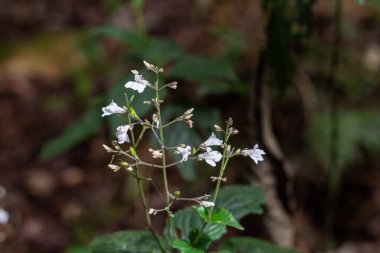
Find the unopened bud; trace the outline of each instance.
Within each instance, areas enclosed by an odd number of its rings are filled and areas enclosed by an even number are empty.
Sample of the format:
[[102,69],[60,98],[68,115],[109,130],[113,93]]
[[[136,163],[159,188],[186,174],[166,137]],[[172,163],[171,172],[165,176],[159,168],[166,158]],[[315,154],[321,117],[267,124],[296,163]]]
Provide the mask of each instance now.
[[120,165],[125,167],[130,165],[128,164],[130,163],[123,161],[119,163],[121,164]]
[[108,167],[115,172],[116,172],[121,169],[120,168],[120,167],[116,165],[112,164],[108,164]]
[[167,86],[172,89],[177,89],[177,83],[175,80],[174,82],[168,83]]
[[221,132],[224,130],[220,127],[221,126],[215,125],[214,126],[216,130],[216,131]]
[[192,109],[187,109],[189,110],[185,111],[184,116],[189,115],[193,112],[194,108],[190,108]]
[[147,69],[148,70],[155,71],[154,67],[155,66],[151,64],[144,60],[143,62],[145,66]]
[[187,120],[186,122],[189,126],[191,129],[193,126],[193,121],[191,120]]
[[174,192],[175,199],[176,197],[177,199],[180,195],[180,190],[179,192],[178,190]]
[[113,152],[114,150],[106,145],[104,144],[102,145],[104,149],[108,152]]
[[233,125],[233,119],[230,117],[226,122],[228,127]]
[[188,114],[190,115],[185,115],[184,118],[186,120],[192,119],[190,118],[194,115],[192,114]]

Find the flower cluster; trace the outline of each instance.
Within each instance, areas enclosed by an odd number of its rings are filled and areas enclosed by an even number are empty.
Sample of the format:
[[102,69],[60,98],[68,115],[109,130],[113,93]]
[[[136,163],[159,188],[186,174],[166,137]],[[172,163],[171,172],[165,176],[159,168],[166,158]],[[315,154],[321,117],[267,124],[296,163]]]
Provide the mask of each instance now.
[[[177,82],[171,82],[160,87],[158,80],[158,74],[164,70],[144,61],[144,63],[148,71],[152,71],[156,74],[157,79],[153,86],[136,70],[132,70],[135,80],[126,82],[124,87],[132,90],[138,93],[143,93],[146,88],[152,89],[156,95],[152,98],[143,102],[148,106],[154,106],[155,111],[146,119],[141,119],[136,113],[132,106],[133,99],[129,100],[126,94],[126,106],[120,106],[113,101],[107,106],[102,108],[102,117],[109,116],[114,114],[127,116],[128,122],[116,128],[115,139],[112,143],[114,148],[103,145],[107,152],[112,153],[112,159],[108,166],[112,171],[116,172],[122,169],[126,171],[135,177],[139,186],[139,191],[144,188],[141,185],[141,181],[152,181],[152,178],[141,176],[139,168],[142,166],[162,169],[166,198],[166,206],[159,209],[149,208],[144,196],[144,192],[140,192],[144,205],[147,216],[151,215],[155,215],[162,211],[167,213],[168,216],[173,216],[171,209],[172,205],[177,201],[191,201],[205,208],[209,208],[210,213],[212,213],[217,195],[216,193],[211,200],[207,199],[211,196],[205,194],[204,196],[192,198],[181,198],[178,190],[173,196],[169,190],[166,170],[171,167],[179,165],[193,159],[199,161],[205,161],[209,166],[216,167],[220,162],[220,171],[217,176],[211,176],[211,182],[217,181],[215,192],[217,193],[221,182],[226,182],[227,178],[223,177],[223,173],[230,158],[237,156],[248,156],[257,164],[264,159],[265,152],[256,145],[251,149],[246,148],[242,150],[231,146],[229,143],[230,136],[238,134],[238,130],[234,128],[232,119],[227,120],[225,128],[214,125],[217,135],[213,132],[204,142],[194,147],[184,144],[172,147],[167,147],[164,140],[163,129],[178,122],[184,122],[191,128],[194,123],[192,119],[194,108],[188,109],[180,116],[168,122],[163,122],[161,115],[161,106],[164,102],[160,97],[159,91],[164,88],[177,89]],[[162,163],[153,163],[140,159],[137,153],[139,142],[148,129],[157,140],[158,148],[149,148],[152,158],[162,160]],[[169,153],[180,155],[179,159],[172,155],[174,162],[168,163],[169,160],[167,156]],[[0,222],[7,217],[0,208]],[[125,150],[119,145],[128,144],[129,148]],[[218,138],[217,134],[224,134],[223,140]],[[113,159],[116,157],[121,157],[124,159]]]

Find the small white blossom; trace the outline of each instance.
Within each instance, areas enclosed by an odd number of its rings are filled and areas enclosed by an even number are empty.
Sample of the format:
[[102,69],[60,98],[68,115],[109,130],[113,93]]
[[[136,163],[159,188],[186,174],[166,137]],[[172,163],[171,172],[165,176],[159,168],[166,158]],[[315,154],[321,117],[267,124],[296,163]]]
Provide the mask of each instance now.
[[223,144],[223,141],[217,138],[213,132],[210,137],[203,143],[206,146],[219,146]]
[[162,158],[163,156],[162,152],[160,151],[162,150],[157,150],[149,149],[150,153],[151,151],[152,153],[153,158]]
[[251,157],[256,164],[258,164],[259,161],[263,161],[264,160],[262,156],[262,155],[267,154],[264,151],[258,148],[258,144],[257,144],[255,145],[254,145],[253,149],[245,149],[241,151],[241,152],[246,154]]
[[116,135],[118,140],[118,143],[121,144],[125,142],[129,143],[130,141],[127,133],[131,126],[129,125],[123,125],[118,127],[117,127],[116,131]]
[[200,204],[205,207],[207,208],[215,206],[214,202],[208,201],[200,201]]
[[157,210],[153,208],[150,208],[148,211],[149,214],[152,215],[156,215],[157,214]]
[[149,82],[144,79],[142,75],[140,75],[138,71],[134,70],[132,70],[132,72],[134,75],[134,77],[135,81],[128,81],[125,85],[126,88],[130,88],[134,90],[136,90],[140,93],[142,93],[146,87],[149,83]]
[[216,165],[216,162],[219,162],[221,160],[222,156],[222,154],[218,151],[212,151],[212,149],[208,147],[207,146],[207,151],[204,153],[198,155],[198,157],[205,160],[206,162],[207,163],[213,167],[217,166]]
[[184,148],[179,146],[178,148],[177,146],[177,150],[181,155],[182,153],[182,157],[181,162],[186,161],[187,161],[189,156],[191,153],[191,147],[189,146],[184,147]]
[[117,113],[117,114],[126,113],[126,110],[123,108],[119,106],[112,100],[112,102],[107,106],[102,108],[102,112],[103,111],[102,117]]
[[9,213],[3,209],[1,207],[0,210],[0,224],[6,224],[9,220]]

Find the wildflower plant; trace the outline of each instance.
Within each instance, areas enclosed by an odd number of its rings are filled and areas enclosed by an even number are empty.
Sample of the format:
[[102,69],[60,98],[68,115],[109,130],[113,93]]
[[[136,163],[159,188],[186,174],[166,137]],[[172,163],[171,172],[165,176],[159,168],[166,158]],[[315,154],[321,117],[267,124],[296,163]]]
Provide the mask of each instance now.
[[[92,244],[92,252],[125,252],[169,252],[177,252],[196,253],[205,252],[213,242],[219,239],[226,231],[226,227],[230,227],[240,230],[244,229],[238,220],[249,213],[262,213],[260,206],[263,202],[263,194],[261,188],[239,185],[221,187],[227,180],[224,174],[231,159],[237,157],[250,157],[256,164],[263,160],[264,151],[259,148],[257,144],[251,149],[244,149],[233,147],[230,143],[230,138],[240,132],[234,126],[231,118],[226,121],[224,126],[214,125],[215,131],[211,133],[207,140],[197,146],[191,146],[184,143],[179,143],[175,146],[167,146],[164,131],[174,124],[187,124],[190,129],[195,124],[192,120],[194,109],[190,108],[182,114],[167,122],[163,122],[162,107],[165,101],[161,99],[160,93],[165,89],[177,89],[177,82],[159,84],[159,78],[163,69],[144,61],[145,68],[154,74],[156,78],[152,83],[144,78],[138,71],[132,70],[134,81],[129,81],[125,84],[125,88],[134,90],[138,95],[148,89],[153,89],[155,96],[143,102],[147,106],[151,106],[153,112],[151,117],[143,118],[136,113],[133,107],[134,96],[130,97],[125,94],[126,101],[125,105],[118,105],[113,101],[107,106],[102,108],[103,117],[115,114],[126,118],[126,123],[117,127],[114,140],[111,145],[103,145],[104,149],[113,156],[108,166],[114,172],[126,171],[136,180],[149,231],[125,231],[97,238]],[[190,160],[195,160],[217,169],[217,174],[209,179],[214,186],[214,192],[193,197],[182,196],[180,190],[171,191],[168,180],[168,173],[175,167]],[[153,183],[152,179],[146,171],[161,169],[164,189],[164,203],[160,206],[151,206],[145,195],[143,184]],[[148,150],[155,162],[144,161],[139,153],[139,145],[144,137],[148,132],[152,133],[158,145]],[[159,213],[166,215],[166,228],[162,231],[156,231],[152,225],[152,219]],[[188,202],[190,207],[175,212],[175,206],[178,201]],[[228,250],[230,246],[222,245],[220,249]]]

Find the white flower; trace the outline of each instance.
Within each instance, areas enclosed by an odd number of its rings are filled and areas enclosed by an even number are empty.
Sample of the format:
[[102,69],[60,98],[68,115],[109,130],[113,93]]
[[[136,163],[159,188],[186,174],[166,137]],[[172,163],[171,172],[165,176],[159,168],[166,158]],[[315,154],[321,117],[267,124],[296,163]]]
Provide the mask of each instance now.
[[8,222],[9,218],[9,213],[4,210],[5,209],[0,208],[0,224],[6,224]]
[[182,153],[182,157],[181,162],[186,161],[187,161],[189,156],[191,153],[191,147],[189,146],[185,146],[187,147],[183,148],[179,146],[178,148],[177,146],[177,150],[181,155]]
[[217,146],[215,145],[219,146],[223,144],[223,141],[217,138],[213,132],[211,135],[203,144],[207,146]]
[[200,204],[205,207],[206,207],[206,208],[215,206],[214,202],[208,201],[200,201]]
[[123,108],[122,108],[119,106],[112,100],[112,102],[107,106],[102,108],[103,113],[102,116],[102,117],[117,113],[126,113],[126,110]]
[[160,150],[153,150],[152,153],[153,158],[162,158],[163,156],[163,155]]
[[132,72],[134,75],[135,81],[128,81],[125,85],[126,88],[130,88],[134,90],[136,90],[140,93],[142,93],[146,87],[149,83],[149,82],[144,79],[142,75],[140,75],[138,71],[134,70],[132,70]]
[[118,139],[118,143],[121,144],[125,142],[129,143],[130,141],[127,133],[131,126],[129,125],[123,125],[118,127],[117,127],[116,131],[116,135]]
[[216,166],[216,162],[219,162],[221,160],[222,156],[222,154],[218,151],[212,151],[212,149],[208,147],[207,148],[207,152],[203,153],[198,155],[198,157],[203,159],[210,165],[214,167]]
[[258,148],[258,144],[257,144],[255,145],[254,145],[253,149],[246,149],[241,151],[241,152],[246,154],[251,157],[256,164],[258,164],[259,161],[263,161],[264,160],[262,156],[262,155],[267,154],[264,151]]

